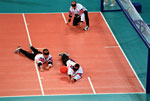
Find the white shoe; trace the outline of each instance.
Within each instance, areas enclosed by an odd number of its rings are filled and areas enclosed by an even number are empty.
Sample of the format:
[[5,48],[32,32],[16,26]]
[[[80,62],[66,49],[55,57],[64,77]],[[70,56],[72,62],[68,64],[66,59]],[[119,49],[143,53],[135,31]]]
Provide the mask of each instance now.
[[114,4],[109,5],[112,7],[116,5]]
[[102,4],[107,5],[109,4],[105,2]]
[[89,29],[89,26],[86,26],[83,30],[85,31]]
[[21,46],[17,46],[19,47],[13,52],[15,53],[19,53],[21,48]]

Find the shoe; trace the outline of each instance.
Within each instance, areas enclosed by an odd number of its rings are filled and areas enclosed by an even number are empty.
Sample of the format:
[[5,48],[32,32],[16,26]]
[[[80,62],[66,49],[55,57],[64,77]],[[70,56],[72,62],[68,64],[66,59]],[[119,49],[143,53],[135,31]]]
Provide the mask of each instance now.
[[102,4],[107,5],[109,4],[105,2]]
[[89,29],[89,26],[86,26],[83,30],[85,31]]
[[109,5],[112,7],[116,5],[114,4]]
[[64,55],[69,56],[69,54],[64,52],[59,53],[59,56],[63,56]]
[[29,44],[29,48],[33,47],[31,46],[33,45]]
[[15,53],[19,53],[21,48],[21,46],[17,46],[19,47],[13,52]]

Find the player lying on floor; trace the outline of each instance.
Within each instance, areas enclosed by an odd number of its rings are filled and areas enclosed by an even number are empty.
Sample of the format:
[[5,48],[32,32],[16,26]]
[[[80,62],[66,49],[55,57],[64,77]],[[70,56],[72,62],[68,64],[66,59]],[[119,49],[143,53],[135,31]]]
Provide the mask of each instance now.
[[15,51],[15,53],[21,53],[30,59],[35,61],[37,64],[41,72],[45,71],[43,69],[43,64],[47,63],[47,67],[46,68],[47,70],[53,66],[53,62],[52,57],[50,54],[48,49],[44,48],[43,51],[44,52],[41,52],[32,46],[30,46],[30,48],[32,51],[32,53],[28,52],[25,50],[23,50],[19,45],[18,47]]
[[67,66],[68,69],[67,74],[70,80],[74,82],[75,82],[81,78],[83,73],[83,70],[81,66],[73,60],[70,58],[69,59],[69,54],[65,53],[60,53],[59,56],[61,56],[61,59],[64,65]]

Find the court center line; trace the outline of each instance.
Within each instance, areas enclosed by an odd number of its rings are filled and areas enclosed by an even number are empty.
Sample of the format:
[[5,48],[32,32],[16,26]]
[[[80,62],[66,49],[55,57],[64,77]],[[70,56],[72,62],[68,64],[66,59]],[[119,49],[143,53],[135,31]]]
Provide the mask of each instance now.
[[[40,76],[37,65],[34,61],[35,65],[35,66],[38,78],[40,86],[41,92],[43,96],[45,95],[44,92],[41,80]],[[22,15],[23,17],[25,26],[27,33],[29,41],[29,44],[32,45],[30,36],[28,28],[26,21],[26,19],[24,13]]]
[[104,17],[102,13],[100,11],[100,14],[102,17],[104,21],[109,29],[109,30],[111,33],[114,39],[118,45],[120,49],[126,60],[131,68],[131,69],[139,82],[141,85],[144,91],[146,91],[142,83],[137,75],[130,62],[124,52],[116,38],[111,29]]
[[96,92],[92,83],[90,77],[88,77],[89,82],[91,86],[93,93],[96,94]]
[[65,17],[63,12],[62,14],[63,18],[66,24],[67,24],[66,18]]

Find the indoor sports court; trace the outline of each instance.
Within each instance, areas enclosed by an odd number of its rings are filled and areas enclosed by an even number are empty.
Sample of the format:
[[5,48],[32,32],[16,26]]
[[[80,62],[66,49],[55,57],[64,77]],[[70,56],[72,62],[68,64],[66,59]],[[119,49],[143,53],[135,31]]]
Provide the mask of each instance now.
[[[0,5],[3,9],[0,10],[0,44],[1,48],[0,53],[1,57],[0,76],[0,101],[43,101],[47,100],[68,101],[73,101],[77,100],[81,101],[85,100],[90,101],[121,101],[149,101],[149,96],[146,92],[146,62],[142,63],[147,55],[142,53],[147,52],[146,47],[127,20],[122,12],[103,12],[98,11],[100,8],[100,1],[96,0],[84,2],[85,1],[75,0],[83,5],[89,10],[90,28],[88,31],[84,31],[78,26],[72,26],[72,22],[68,24],[65,23],[68,19],[68,10],[72,0],[67,1],[59,0],[52,1],[50,0],[38,1],[28,0],[8,0],[4,1],[0,1]],[[34,62],[19,54],[15,54],[14,51],[18,46],[30,51],[29,44],[31,44],[40,50],[44,48],[48,48],[53,58],[54,66],[49,70],[44,70],[44,72],[40,72]],[[61,52],[65,52],[69,53],[71,58],[73,59],[83,67],[83,77],[78,81],[74,83],[70,82],[67,75],[60,73],[60,67],[63,66],[58,55]],[[135,69],[142,65],[144,69],[139,68]],[[55,9],[53,5],[57,4]],[[144,16],[144,12],[141,16]],[[58,7],[62,6],[62,8]]]

